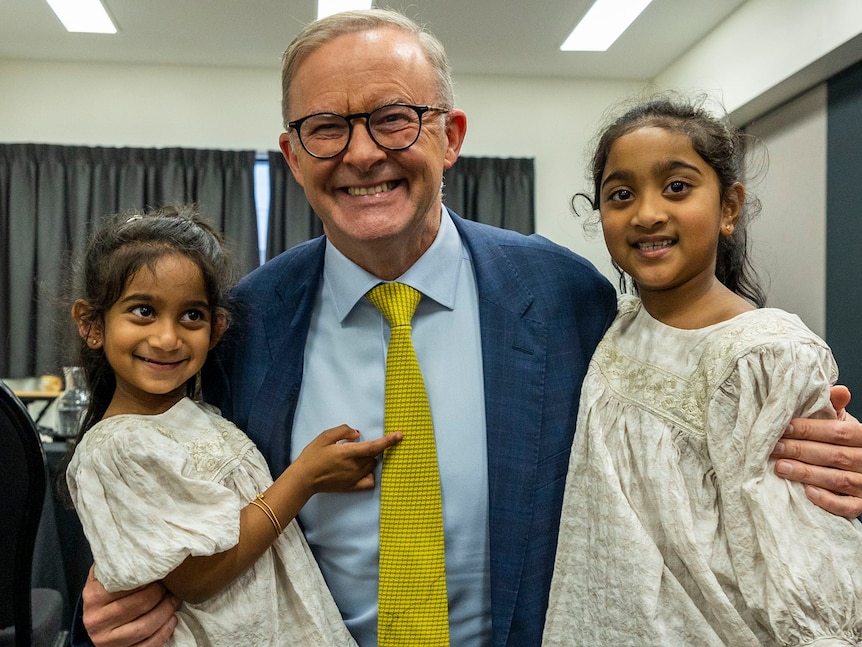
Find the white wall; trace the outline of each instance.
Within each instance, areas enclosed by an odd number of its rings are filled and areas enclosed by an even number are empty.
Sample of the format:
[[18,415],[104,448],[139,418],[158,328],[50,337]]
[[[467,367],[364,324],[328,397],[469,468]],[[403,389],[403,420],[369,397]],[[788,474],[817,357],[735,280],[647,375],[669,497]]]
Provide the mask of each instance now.
[[468,114],[468,133],[462,154],[475,156],[532,157],[536,159],[536,228],[539,233],[584,255],[609,276],[614,276],[608,254],[600,235],[586,236],[582,222],[573,215],[569,204],[575,192],[591,189],[586,176],[588,148],[607,108],[641,89],[639,84],[590,81],[575,82],[546,79],[514,79],[465,77],[458,80],[456,87],[456,101]]
[[655,79],[659,86],[712,91],[723,100],[725,107],[742,124],[761,115],[823,81],[862,58],[862,2],[854,0],[749,0],[699,43]]
[[754,221],[752,229],[754,263],[771,281],[768,305],[782,308],[799,315],[814,332],[825,338],[826,296],[826,139],[827,135],[826,86],[821,85],[751,124],[747,130],[764,143],[769,153],[768,172],[760,185],[752,187],[762,202],[763,208],[759,218]]
[[279,70],[231,68],[99,64],[0,60],[0,142],[25,142],[74,145],[132,147],[174,147],[265,150],[277,148],[277,136],[281,129]]

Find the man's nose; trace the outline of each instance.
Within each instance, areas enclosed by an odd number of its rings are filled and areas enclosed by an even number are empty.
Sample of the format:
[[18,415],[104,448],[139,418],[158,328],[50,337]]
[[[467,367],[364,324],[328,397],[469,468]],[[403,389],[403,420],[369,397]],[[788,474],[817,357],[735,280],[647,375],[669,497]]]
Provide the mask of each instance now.
[[345,163],[358,167],[362,170],[366,170],[386,157],[387,152],[378,145],[371,136],[368,127],[368,121],[356,119],[353,123],[352,135],[342,158]]

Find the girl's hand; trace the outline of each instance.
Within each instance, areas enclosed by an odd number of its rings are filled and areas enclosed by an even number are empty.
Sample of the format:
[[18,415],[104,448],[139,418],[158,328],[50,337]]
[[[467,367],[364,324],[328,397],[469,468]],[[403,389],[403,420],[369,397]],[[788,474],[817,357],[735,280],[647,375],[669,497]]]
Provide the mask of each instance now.
[[360,432],[346,425],[341,425],[323,432],[306,446],[290,467],[301,472],[302,480],[314,492],[346,492],[372,489],[374,485],[374,469],[377,463],[377,458],[384,450],[397,444],[403,437],[402,432],[395,432],[373,441],[358,441]]

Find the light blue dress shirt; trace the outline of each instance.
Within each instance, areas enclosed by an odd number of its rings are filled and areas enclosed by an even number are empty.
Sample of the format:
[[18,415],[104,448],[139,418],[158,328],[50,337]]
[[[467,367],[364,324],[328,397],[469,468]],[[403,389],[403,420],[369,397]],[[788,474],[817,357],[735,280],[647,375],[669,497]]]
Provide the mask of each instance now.
[[[451,644],[466,647],[486,646],[491,642],[487,457],[481,344],[476,282],[469,254],[445,208],[437,237],[429,249],[399,280],[424,293],[413,319],[413,340],[426,384],[434,426],[441,477]],[[383,435],[384,413],[385,357],[390,333],[388,321],[363,295],[381,281],[352,262],[327,242],[322,283],[317,295],[305,350],[304,372],[293,431],[291,460],[323,430],[344,423],[360,430],[362,439],[376,439]],[[347,625],[361,647],[376,647],[379,532],[379,487],[364,493],[317,493],[298,515],[306,536]],[[375,474],[379,485],[380,464]]]

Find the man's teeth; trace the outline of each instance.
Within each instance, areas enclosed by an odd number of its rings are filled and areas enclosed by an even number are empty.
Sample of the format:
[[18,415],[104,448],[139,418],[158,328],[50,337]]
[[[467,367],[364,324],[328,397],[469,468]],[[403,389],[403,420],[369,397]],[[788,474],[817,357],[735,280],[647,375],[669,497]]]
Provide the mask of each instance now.
[[355,196],[368,195],[385,192],[391,190],[395,187],[396,182],[386,182],[374,186],[366,187],[348,187],[347,192],[351,195]]
[[674,243],[670,240],[664,240],[662,241],[642,242],[637,245],[638,249],[645,251],[653,251],[669,247]]

